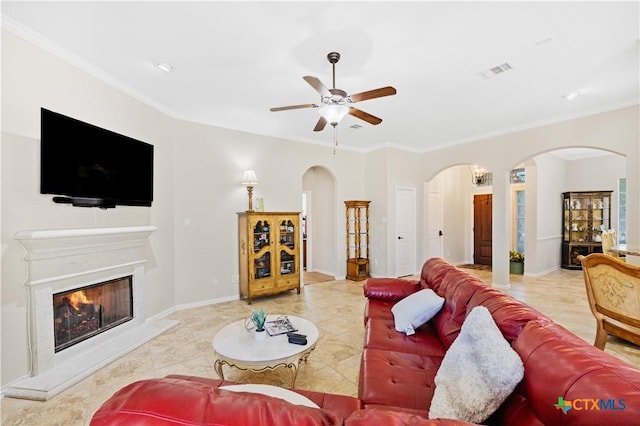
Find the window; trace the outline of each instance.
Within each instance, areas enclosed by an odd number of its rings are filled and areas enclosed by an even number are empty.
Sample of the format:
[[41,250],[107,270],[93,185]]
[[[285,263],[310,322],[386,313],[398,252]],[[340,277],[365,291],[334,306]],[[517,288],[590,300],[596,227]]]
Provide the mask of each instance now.
[[521,253],[524,253],[525,249],[525,190],[517,190],[515,194],[516,194],[516,216],[515,220],[516,226],[516,250]]
[[626,200],[626,178],[620,178],[619,181],[619,204],[618,241],[619,244],[626,244],[626,209],[627,205]]
[[511,170],[510,177],[512,205],[512,229],[511,233],[512,237],[511,245],[511,249],[524,254],[525,248],[525,185],[526,177],[525,168],[522,167]]

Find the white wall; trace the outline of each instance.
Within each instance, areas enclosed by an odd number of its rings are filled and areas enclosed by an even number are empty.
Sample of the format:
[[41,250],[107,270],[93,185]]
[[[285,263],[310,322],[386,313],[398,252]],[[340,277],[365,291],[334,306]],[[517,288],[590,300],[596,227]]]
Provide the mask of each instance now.
[[[396,188],[416,188],[416,235],[422,235],[422,220],[417,219],[423,217],[423,184],[420,180],[420,165],[416,154],[392,148],[385,148],[366,154],[366,199],[371,200],[370,210],[371,274],[375,276],[396,276],[396,231],[395,192]],[[420,255],[416,260],[417,273],[421,268],[424,260]],[[419,253],[418,247],[422,243],[417,237],[416,242],[416,252]]]
[[471,220],[473,213],[472,199],[470,171],[467,165],[455,165],[439,174],[444,181],[444,191],[443,196],[444,212],[443,216],[444,234],[443,250],[444,258],[452,263],[459,264],[473,262],[471,258],[473,233],[471,226]]
[[382,149],[366,154],[366,171],[365,180],[367,184],[366,196],[362,199],[371,201],[369,210],[370,261],[370,274],[373,276],[389,276],[389,266],[386,252],[386,248],[388,244],[388,206],[387,161],[386,150]]

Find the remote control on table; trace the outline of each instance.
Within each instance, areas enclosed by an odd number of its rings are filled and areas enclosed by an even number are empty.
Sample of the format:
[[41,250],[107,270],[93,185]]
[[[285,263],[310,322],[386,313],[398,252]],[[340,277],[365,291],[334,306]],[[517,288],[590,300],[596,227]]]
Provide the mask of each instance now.
[[306,339],[307,336],[306,335],[293,332],[289,332],[288,331],[287,336],[291,338],[291,337],[303,339]]
[[289,343],[301,345],[305,345],[307,344],[307,340],[306,337],[301,338],[299,337],[288,337],[288,339]]

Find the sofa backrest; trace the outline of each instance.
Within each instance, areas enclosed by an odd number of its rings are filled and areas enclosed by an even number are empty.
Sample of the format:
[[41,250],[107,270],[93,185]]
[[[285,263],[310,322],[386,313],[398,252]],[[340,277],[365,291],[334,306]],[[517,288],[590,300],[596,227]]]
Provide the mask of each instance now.
[[479,289],[473,294],[467,305],[467,311],[470,312],[475,306],[483,306],[488,309],[503,335],[510,343],[517,339],[522,330],[527,323],[532,320],[539,320],[545,322],[551,322],[552,320],[530,306],[497,289],[489,287]]
[[481,289],[488,287],[482,280],[459,269],[455,268],[450,270],[445,274],[440,283],[434,290],[440,296],[445,298],[444,305],[432,321],[439,338],[446,348],[449,348],[458,335],[468,312],[468,304],[474,293]]
[[445,275],[450,271],[456,269],[456,267],[445,260],[441,258],[434,257],[427,260],[424,264],[421,272],[420,285],[424,288],[430,288],[437,292],[438,289]]
[[589,344],[558,324],[543,320],[534,320],[527,323],[512,346],[523,360],[525,371],[524,378],[517,390],[526,400],[526,406],[519,407],[521,411],[529,410],[544,424],[617,425],[638,424],[640,417],[640,374],[636,368]]
[[432,258],[427,261],[423,267],[420,282],[423,287],[430,288],[446,299],[442,309],[433,319],[433,323],[443,344],[448,348],[456,338],[467,315],[474,307],[482,305],[489,310],[505,338],[511,342],[515,340],[527,322],[536,319],[550,322],[551,320],[533,308],[521,302],[499,290],[489,287],[484,281],[452,265],[440,258]]

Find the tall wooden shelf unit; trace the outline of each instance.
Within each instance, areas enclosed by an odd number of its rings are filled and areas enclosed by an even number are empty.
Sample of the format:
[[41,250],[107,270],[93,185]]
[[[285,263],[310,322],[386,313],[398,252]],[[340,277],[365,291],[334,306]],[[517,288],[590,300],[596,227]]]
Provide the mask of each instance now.
[[346,279],[354,281],[361,281],[370,277],[369,266],[369,207],[370,201],[351,200],[345,201],[346,211],[346,240],[347,272]]
[[581,192],[566,192],[562,194],[563,204],[562,228],[563,232],[561,266],[566,269],[581,269],[581,262],[577,259],[577,255],[587,255],[593,253],[602,253],[601,235],[603,230],[611,229],[611,191],[583,191]]
[[294,289],[300,294],[300,281],[299,212],[242,212],[238,214],[239,248],[239,282],[240,298],[246,298],[251,305],[253,297],[271,295]]

